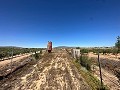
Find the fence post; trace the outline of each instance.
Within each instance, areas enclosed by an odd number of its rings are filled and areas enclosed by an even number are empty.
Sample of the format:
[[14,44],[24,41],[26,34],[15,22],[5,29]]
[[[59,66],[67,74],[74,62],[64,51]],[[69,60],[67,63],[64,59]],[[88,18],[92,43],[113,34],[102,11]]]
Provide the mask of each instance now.
[[100,76],[101,84],[101,88],[103,88],[102,75],[101,69],[101,65],[99,55],[99,49],[98,51],[98,60],[99,68]]

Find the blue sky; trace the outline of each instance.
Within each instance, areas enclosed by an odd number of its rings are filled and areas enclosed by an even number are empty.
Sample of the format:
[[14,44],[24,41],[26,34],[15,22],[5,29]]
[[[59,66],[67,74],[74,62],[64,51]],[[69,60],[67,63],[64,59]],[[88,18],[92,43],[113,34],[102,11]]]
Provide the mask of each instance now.
[[47,41],[51,41],[53,42],[53,46],[79,46],[83,47],[102,46],[113,46],[116,40],[116,38],[120,33],[120,0],[0,0],[0,46],[11,46],[32,47],[46,47]]

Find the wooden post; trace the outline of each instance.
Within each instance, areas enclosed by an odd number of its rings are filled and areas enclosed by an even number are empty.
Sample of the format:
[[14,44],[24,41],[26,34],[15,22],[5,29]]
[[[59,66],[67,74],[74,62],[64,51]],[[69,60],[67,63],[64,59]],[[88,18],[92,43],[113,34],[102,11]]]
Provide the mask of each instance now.
[[98,60],[99,68],[100,76],[101,84],[101,88],[103,88],[102,75],[101,69],[101,65],[99,57],[99,49],[98,51]]

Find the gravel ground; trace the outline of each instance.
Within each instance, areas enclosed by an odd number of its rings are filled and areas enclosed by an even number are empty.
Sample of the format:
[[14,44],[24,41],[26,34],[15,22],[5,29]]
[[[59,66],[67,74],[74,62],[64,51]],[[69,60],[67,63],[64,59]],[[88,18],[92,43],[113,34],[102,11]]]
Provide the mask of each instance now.
[[77,69],[72,63],[72,57],[69,56],[65,50],[55,50],[51,53],[46,53],[43,55],[41,60],[37,61],[32,61],[28,64],[25,66],[14,72],[6,78],[0,81],[1,86],[0,87],[1,90],[36,90],[90,90],[90,88],[84,80],[79,73]]

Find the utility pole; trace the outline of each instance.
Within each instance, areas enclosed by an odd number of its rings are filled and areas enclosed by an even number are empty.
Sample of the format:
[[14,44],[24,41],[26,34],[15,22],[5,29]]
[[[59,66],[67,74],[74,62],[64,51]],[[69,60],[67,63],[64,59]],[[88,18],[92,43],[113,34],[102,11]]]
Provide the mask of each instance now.
[[101,65],[99,55],[99,49],[98,51],[98,60],[99,68],[100,76],[101,84],[101,88],[103,88],[102,75],[101,69]]

